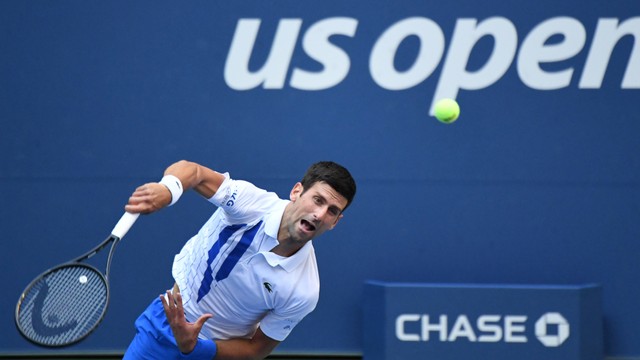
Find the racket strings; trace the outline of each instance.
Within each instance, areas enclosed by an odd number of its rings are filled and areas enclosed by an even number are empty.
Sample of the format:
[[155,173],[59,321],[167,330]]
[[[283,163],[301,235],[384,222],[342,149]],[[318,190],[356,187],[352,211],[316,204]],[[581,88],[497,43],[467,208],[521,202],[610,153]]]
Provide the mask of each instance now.
[[57,269],[47,274],[34,283],[25,294],[22,300],[18,315],[18,326],[25,336],[38,343],[51,346],[62,346],[78,341],[91,332],[100,321],[106,309],[108,291],[107,286],[102,275],[91,267],[80,265],[69,265]]

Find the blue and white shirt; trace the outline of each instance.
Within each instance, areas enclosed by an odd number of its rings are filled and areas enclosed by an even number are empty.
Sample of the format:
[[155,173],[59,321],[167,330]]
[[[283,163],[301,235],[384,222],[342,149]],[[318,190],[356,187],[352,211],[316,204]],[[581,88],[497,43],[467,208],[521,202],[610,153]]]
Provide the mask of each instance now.
[[213,317],[206,322],[199,337],[207,339],[251,338],[258,326],[270,338],[280,341],[284,340],[296,325],[315,308],[319,295],[319,278],[315,254],[311,241],[291,257],[282,257],[270,251],[278,244],[277,235],[284,210],[289,201],[280,199],[276,194],[258,188],[249,182],[231,179],[225,172],[225,180],[210,201],[219,207],[197,234],[188,241],[174,260],[172,274],[181,291],[186,316],[189,321],[194,321],[203,313],[213,313]]

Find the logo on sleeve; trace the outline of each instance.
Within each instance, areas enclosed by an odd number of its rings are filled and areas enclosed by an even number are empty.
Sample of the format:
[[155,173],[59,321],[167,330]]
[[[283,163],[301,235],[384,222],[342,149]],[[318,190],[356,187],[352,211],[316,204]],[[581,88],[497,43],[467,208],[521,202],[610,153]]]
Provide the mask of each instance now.
[[238,191],[236,188],[231,194],[231,195],[226,197],[225,200],[226,200],[225,205],[229,207],[231,207],[235,204],[238,193]]

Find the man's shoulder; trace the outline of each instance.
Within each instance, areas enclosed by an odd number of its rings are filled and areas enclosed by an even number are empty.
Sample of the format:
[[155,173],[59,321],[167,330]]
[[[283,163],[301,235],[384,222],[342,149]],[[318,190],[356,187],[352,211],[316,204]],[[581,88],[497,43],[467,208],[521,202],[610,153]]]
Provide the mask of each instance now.
[[256,186],[252,183],[244,180],[234,180],[228,179],[220,190],[220,193],[215,195],[214,203],[227,214],[232,222],[251,222],[273,211],[283,201],[276,193],[265,190]]

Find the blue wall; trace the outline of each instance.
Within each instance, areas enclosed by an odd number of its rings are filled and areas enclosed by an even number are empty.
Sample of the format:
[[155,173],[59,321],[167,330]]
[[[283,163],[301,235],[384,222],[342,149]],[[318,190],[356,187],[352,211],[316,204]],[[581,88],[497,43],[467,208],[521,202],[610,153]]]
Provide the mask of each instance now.
[[[358,196],[339,227],[316,242],[323,284],[319,306],[277,350],[283,352],[361,352],[361,310],[363,284],[366,279],[389,281],[542,284],[602,283],[605,320],[605,353],[610,356],[640,356],[637,337],[640,259],[640,115],[640,4],[636,1],[552,1],[518,2],[458,0],[449,2],[400,1],[186,1],[0,1],[0,215],[3,295],[0,302],[0,350],[8,352],[42,352],[22,339],[14,328],[12,316],[17,297],[29,280],[44,269],[83,252],[106,235],[119,218],[129,194],[140,182],[157,181],[168,164],[185,157],[286,195],[310,163],[329,158],[350,167],[359,184]],[[70,350],[117,351],[124,349],[133,334],[132,322],[149,301],[172,284],[170,267],[173,255],[214,209],[191,193],[176,206],[138,221],[115,254],[111,305],[106,320],[93,336]],[[458,122],[444,126],[428,114],[434,99],[444,96],[455,97],[463,109]],[[253,46],[251,25],[260,27]]]

